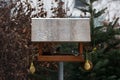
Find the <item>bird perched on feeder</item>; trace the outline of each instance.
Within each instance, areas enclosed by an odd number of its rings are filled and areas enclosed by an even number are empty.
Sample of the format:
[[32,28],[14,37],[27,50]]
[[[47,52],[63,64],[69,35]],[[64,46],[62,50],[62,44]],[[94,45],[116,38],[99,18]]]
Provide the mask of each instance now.
[[79,54],[79,52],[74,50],[72,50],[72,54],[75,56],[78,56]]

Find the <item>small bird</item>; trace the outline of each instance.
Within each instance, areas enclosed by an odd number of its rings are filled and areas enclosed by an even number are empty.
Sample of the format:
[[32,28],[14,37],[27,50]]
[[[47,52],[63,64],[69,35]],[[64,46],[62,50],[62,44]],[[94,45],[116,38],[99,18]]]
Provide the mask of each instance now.
[[78,56],[79,54],[79,52],[74,50],[72,50],[72,54],[75,56]]
[[95,46],[92,51],[95,52],[96,52],[97,48]]
[[35,72],[35,67],[32,61],[31,63],[29,71],[30,69],[30,73],[34,74]]

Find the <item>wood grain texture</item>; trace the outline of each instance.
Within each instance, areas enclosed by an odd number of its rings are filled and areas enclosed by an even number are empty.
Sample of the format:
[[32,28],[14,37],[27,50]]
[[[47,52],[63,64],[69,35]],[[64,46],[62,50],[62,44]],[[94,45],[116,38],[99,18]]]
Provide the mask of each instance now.
[[54,61],[58,61],[71,62],[83,62],[84,60],[83,56],[73,56],[65,55],[67,56],[60,55],[62,56],[38,56],[38,61],[50,61],[48,62]]
[[72,19],[74,18],[70,19],[68,18],[54,19],[56,18],[52,19],[47,19],[33,18],[32,21],[32,41],[37,42],[89,42],[90,40],[90,29],[89,20],[88,18],[84,19]]

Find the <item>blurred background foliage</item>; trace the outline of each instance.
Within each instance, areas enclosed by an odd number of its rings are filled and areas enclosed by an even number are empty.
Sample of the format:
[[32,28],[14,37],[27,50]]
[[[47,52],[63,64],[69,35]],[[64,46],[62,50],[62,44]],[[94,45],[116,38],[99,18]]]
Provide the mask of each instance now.
[[[36,10],[32,8],[31,7],[27,0],[23,4],[20,0],[16,1],[11,0],[9,4],[3,0],[1,1],[0,2],[0,38],[0,68],[0,80],[57,80],[58,78],[58,63],[56,62],[39,62],[35,60],[37,59],[33,59],[33,55],[37,54],[38,52],[38,43],[32,43],[31,40],[31,17],[33,17],[38,16],[38,15],[32,15],[32,11]],[[80,0],[89,8],[85,9],[79,9],[85,13],[90,13],[90,17],[91,37],[91,42],[85,45],[84,48],[84,54],[87,53],[88,55],[88,59],[93,62],[93,67],[91,70],[87,71],[83,68],[84,64],[84,61],[83,63],[77,62],[65,62],[64,68],[64,79],[67,80],[88,80],[86,79],[93,80],[120,80],[120,61],[120,40],[118,36],[120,35],[120,28],[116,28],[120,26],[117,22],[119,18],[115,18],[112,22],[104,21],[100,21],[102,22],[100,26],[99,27],[96,23],[95,25],[95,19],[99,18],[104,12],[107,8],[103,9],[100,11],[96,12],[92,5],[96,0],[90,0],[90,2],[89,3],[84,1],[85,0]],[[77,50],[76,46],[79,45],[76,43],[62,43],[62,51],[73,51],[70,49],[74,49]],[[66,16],[64,10],[61,9],[61,7],[58,7],[58,12],[63,11],[59,14],[56,14],[57,12],[55,8],[55,16],[52,17],[64,17]],[[33,75],[29,71],[30,63],[33,61],[36,71]],[[39,16],[43,17],[45,17],[47,13],[41,10],[39,14]],[[96,48],[96,50],[95,51],[92,49]]]

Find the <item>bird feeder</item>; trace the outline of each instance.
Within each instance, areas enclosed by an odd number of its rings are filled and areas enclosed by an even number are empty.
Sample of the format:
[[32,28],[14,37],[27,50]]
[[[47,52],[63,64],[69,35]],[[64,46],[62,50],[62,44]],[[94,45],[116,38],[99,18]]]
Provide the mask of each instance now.
[[[83,43],[90,42],[91,38],[90,37],[90,31],[89,18],[43,18],[45,19],[41,18],[32,18],[32,36],[31,38],[32,42],[38,42],[39,44],[39,55],[36,57],[38,57],[38,61],[77,61],[81,62],[85,60],[84,59],[82,52],[83,54]],[[49,43],[47,42],[52,43],[56,43],[60,42],[58,43],[67,42],[75,42],[79,43],[78,50],[79,54],[78,56],[72,55],[44,55],[43,52],[43,43]]]

